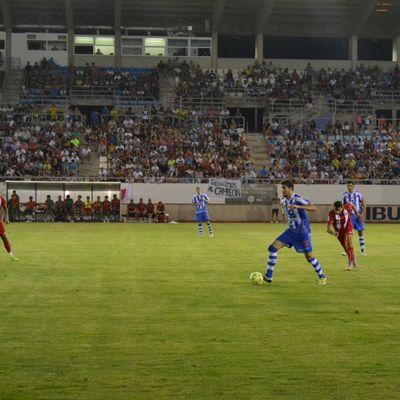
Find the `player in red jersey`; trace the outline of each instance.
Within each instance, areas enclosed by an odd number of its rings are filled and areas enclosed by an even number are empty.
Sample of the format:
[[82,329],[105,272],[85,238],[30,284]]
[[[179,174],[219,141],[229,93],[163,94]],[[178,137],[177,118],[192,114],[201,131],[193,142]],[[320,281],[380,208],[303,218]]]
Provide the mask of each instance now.
[[120,200],[118,199],[116,194],[114,194],[112,199],[111,202],[111,212],[112,220],[115,222],[119,222],[120,220]]
[[352,268],[357,266],[353,246],[353,238],[354,230],[351,218],[353,214],[352,211],[354,211],[354,215],[359,215],[356,208],[351,202],[343,205],[341,201],[337,201],[333,204],[334,208],[329,213],[329,217],[327,223],[327,232],[332,235],[338,238],[348,257],[348,265],[347,270],[352,270]]
[[100,196],[97,196],[97,200],[93,203],[93,213],[94,221],[96,222],[100,222],[102,214],[102,203],[100,199]]
[[163,223],[166,222],[166,212],[164,204],[160,201],[159,201],[156,207],[156,212],[157,220],[159,223]]
[[148,203],[146,204],[146,208],[145,217],[148,221],[149,222],[154,222],[155,220],[155,207],[151,200],[152,199],[148,199]]
[[109,223],[110,221],[111,207],[111,203],[106,195],[102,204],[102,218],[103,222],[105,222]]
[[0,196],[0,236],[3,242],[5,248],[9,255],[12,261],[13,260],[19,260],[14,255],[12,251],[11,246],[6,235],[5,230],[4,224],[9,222],[7,204],[5,198],[2,196]]
[[133,200],[134,199],[131,199],[127,206],[127,217],[126,221],[128,222],[132,222],[136,217],[136,205]]
[[137,205],[136,209],[137,211],[136,216],[139,222],[143,221],[145,215],[146,207],[144,203],[142,198],[140,198],[139,202]]

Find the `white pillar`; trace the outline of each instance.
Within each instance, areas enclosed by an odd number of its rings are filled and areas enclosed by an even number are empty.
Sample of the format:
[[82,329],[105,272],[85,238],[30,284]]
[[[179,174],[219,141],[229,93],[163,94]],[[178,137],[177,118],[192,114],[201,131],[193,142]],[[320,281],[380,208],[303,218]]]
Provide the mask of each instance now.
[[255,57],[257,61],[262,62],[264,58],[263,54],[264,42],[264,37],[263,33],[259,33],[256,35],[255,46]]
[[121,67],[122,65],[122,60],[121,51],[122,51],[121,47],[122,43],[121,36],[121,30],[116,29],[118,30],[115,31],[114,48],[115,46],[114,53],[114,63],[115,67]]
[[12,32],[11,28],[7,28],[6,31],[5,42],[5,53],[6,69],[8,69],[10,65],[12,56]]
[[211,58],[211,68],[216,69],[218,68],[218,33],[216,32],[212,32],[212,39]]
[[400,36],[398,36],[393,39],[393,54],[392,61],[399,64],[400,62]]
[[74,64],[74,30],[72,29],[68,29],[67,42],[67,47],[68,55],[67,53],[68,64]]
[[353,69],[356,68],[358,59],[358,37],[357,35],[353,35],[349,40],[349,58],[351,62],[351,66]]

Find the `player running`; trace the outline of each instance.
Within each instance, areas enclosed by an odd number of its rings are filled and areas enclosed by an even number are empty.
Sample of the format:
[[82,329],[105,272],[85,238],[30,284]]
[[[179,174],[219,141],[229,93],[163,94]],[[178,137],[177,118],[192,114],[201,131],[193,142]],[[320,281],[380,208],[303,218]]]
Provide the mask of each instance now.
[[327,280],[323,272],[321,265],[315,257],[313,253],[311,238],[311,225],[306,211],[316,211],[316,206],[311,204],[308,200],[304,199],[299,195],[294,193],[294,183],[290,180],[285,180],[281,182],[283,199],[282,204],[285,213],[287,217],[289,228],[284,232],[268,247],[269,257],[264,278],[265,282],[272,282],[274,270],[277,262],[278,252],[282,247],[286,246],[290,248],[294,246],[295,250],[299,253],[303,253],[308,262],[311,264],[319,278],[318,280],[320,285],[326,285]]
[[348,258],[348,265],[347,270],[351,271],[353,267],[357,267],[355,255],[354,256],[353,239],[354,230],[351,218],[353,212],[358,215],[357,209],[351,202],[344,205],[340,200],[333,203],[334,208],[329,213],[329,217],[327,223],[327,233],[336,236],[346,253]]
[[351,203],[356,207],[356,212],[352,211],[351,221],[355,230],[358,232],[360,248],[362,256],[366,256],[365,247],[365,243],[363,234],[364,228],[363,216],[366,209],[366,203],[361,193],[355,190],[355,186],[353,181],[347,181],[347,187],[348,191],[344,193],[342,199],[342,203],[345,204]]
[[196,215],[195,220],[198,225],[198,229],[200,237],[204,237],[203,228],[203,222],[206,222],[210,237],[213,237],[213,231],[208,212],[208,207],[207,205],[209,201],[209,197],[205,193],[201,193],[200,187],[196,187],[196,193],[192,201],[192,203],[195,209]]
[[11,247],[11,246],[6,235],[5,230],[4,223],[8,223],[9,222],[7,205],[5,198],[2,196],[0,196],[0,236],[3,242],[5,248],[9,255],[11,260],[17,261],[18,259],[13,253]]

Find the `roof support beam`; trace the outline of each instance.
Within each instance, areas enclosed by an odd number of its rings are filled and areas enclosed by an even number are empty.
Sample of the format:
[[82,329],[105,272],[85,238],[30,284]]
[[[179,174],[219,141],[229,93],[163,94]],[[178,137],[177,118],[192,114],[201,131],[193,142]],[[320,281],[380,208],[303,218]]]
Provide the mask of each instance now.
[[0,6],[3,17],[4,22],[4,26],[6,33],[5,42],[6,70],[8,70],[11,64],[12,51],[12,47],[11,43],[12,39],[12,18],[10,0],[0,0]]
[[74,26],[73,15],[72,0],[65,0],[65,6],[66,18],[68,33],[68,41],[67,45],[68,55],[68,64],[74,64]]
[[378,2],[378,0],[363,0],[365,1],[361,1],[361,4],[359,8],[354,14],[357,18],[354,22],[352,29],[352,35],[358,35],[366,25],[371,15],[375,9]]
[[73,29],[74,23],[73,19],[73,15],[72,0],[65,0],[66,21],[67,23],[68,31],[69,29]]
[[11,17],[11,9],[9,0],[0,0],[0,4],[1,10],[3,16],[4,24],[6,29],[9,28],[11,29],[12,24]]
[[212,15],[212,32],[218,32],[219,27],[222,19],[223,13],[225,6],[226,0],[215,0]]
[[114,56],[115,66],[117,67],[121,67],[122,63],[121,50],[122,45],[121,32],[121,0],[114,0],[114,28],[115,32],[114,45],[114,50],[115,58]]
[[256,25],[256,33],[264,33],[267,24],[270,17],[271,16],[274,3],[274,0],[260,0],[259,4],[259,8],[260,12],[258,14]]

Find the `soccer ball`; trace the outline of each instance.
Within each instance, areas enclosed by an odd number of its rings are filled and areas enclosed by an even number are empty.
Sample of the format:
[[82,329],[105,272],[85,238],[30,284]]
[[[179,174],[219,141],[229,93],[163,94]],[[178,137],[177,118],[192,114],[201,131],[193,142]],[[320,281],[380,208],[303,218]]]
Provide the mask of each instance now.
[[263,277],[262,273],[258,272],[253,272],[252,274],[251,272],[250,278],[251,282],[256,285],[259,285],[263,283]]

